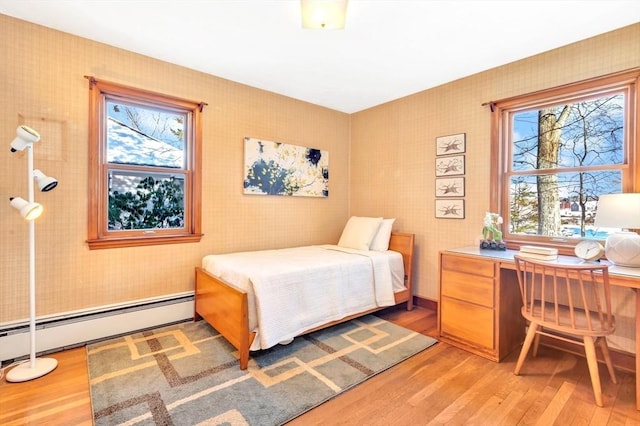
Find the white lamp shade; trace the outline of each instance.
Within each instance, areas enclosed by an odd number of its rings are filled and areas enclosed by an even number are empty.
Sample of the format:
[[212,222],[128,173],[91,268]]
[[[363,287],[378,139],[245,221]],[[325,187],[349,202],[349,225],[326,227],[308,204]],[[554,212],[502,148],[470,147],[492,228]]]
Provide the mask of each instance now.
[[20,125],[16,130],[17,137],[12,141],[11,146],[11,150],[12,152],[24,150],[28,145],[36,142],[40,140],[40,136],[38,132],[31,128],[25,125]]
[[43,208],[41,204],[34,202],[29,202],[20,197],[15,197],[10,199],[10,204],[15,208],[20,211],[20,214],[27,220],[33,220],[37,218],[42,214]]
[[[595,225],[599,227],[605,227],[625,229],[640,229],[640,193],[623,193],[621,194],[609,194],[600,196],[598,203],[595,220]],[[612,233],[607,239],[605,246],[605,255],[615,265],[631,267],[640,267],[640,236],[634,232],[624,231]]]
[[613,194],[601,195],[598,201],[595,222],[596,227],[606,227],[628,229],[640,229],[640,193],[623,193],[619,194]]
[[42,172],[37,169],[33,171],[33,175],[39,188],[43,192],[47,192],[53,189],[57,186],[58,182],[55,178],[46,175]]
[[343,29],[345,24],[347,4],[347,0],[301,0],[301,5],[302,27],[310,29]]

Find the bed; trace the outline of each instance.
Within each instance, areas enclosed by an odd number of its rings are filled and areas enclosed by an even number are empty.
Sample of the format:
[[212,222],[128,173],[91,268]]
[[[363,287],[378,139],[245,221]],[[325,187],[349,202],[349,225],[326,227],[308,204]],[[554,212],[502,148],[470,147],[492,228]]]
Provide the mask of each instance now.
[[[389,232],[388,250],[377,251],[332,245],[309,246],[285,249],[204,256],[201,266],[195,268],[195,321],[204,319],[232,344],[239,352],[240,369],[247,369],[250,351],[263,349],[289,341],[294,337],[337,324],[397,304],[406,303],[408,311],[413,308],[412,289],[412,268],[414,244],[414,234]],[[346,276],[348,285],[340,284],[335,277]],[[324,299],[332,300],[325,311]],[[337,308],[332,302],[339,301]],[[280,258],[287,261],[273,261]],[[390,281],[384,278],[390,275]]]

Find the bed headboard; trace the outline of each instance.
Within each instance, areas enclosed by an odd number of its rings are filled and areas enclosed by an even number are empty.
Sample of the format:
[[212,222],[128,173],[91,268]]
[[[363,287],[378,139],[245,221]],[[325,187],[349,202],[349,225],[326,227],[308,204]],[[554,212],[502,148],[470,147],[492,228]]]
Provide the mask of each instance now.
[[389,250],[397,251],[402,254],[405,273],[405,284],[407,288],[411,288],[412,280],[412,270],[414,247],[414,242],[415,236],[411,233],[404,233],[392,232],[389,244]]

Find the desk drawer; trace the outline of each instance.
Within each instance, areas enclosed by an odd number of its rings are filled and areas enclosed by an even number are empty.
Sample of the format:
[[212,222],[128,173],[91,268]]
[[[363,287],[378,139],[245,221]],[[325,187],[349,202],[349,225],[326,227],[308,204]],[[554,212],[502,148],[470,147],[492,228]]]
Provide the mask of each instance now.
[[487,259],[477,259],[466,257],[442,254],[441,266],[442,270],[447,270],[493,278],[495,274],[494,271],[494,263],[486,260]]
[[483,277],[447,270],[441,270],[441,296],[446,296],[466,301],[484,306],[490,308],[494,308],[494,282],[493,278]]
[[441,300],[442,307],[441,330],[442,335],[460,340],[492,350],[494,349],[494,310],[450,298],[444,297]]

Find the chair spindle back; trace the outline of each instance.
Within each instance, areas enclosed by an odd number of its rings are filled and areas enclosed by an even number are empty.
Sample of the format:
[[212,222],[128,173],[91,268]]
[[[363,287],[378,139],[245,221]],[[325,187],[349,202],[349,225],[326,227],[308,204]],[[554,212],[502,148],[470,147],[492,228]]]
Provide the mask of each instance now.
[[597,336],[611,333],[615,328],[615,320],[611,310],[611,303],[608,266],[601,264],[585,264],[567,265],[541,261],[515,256],[516,267],[523,304],[522,315],[529,320],[535,320],[545,326],[570,333],[578,331],[582,334]]

